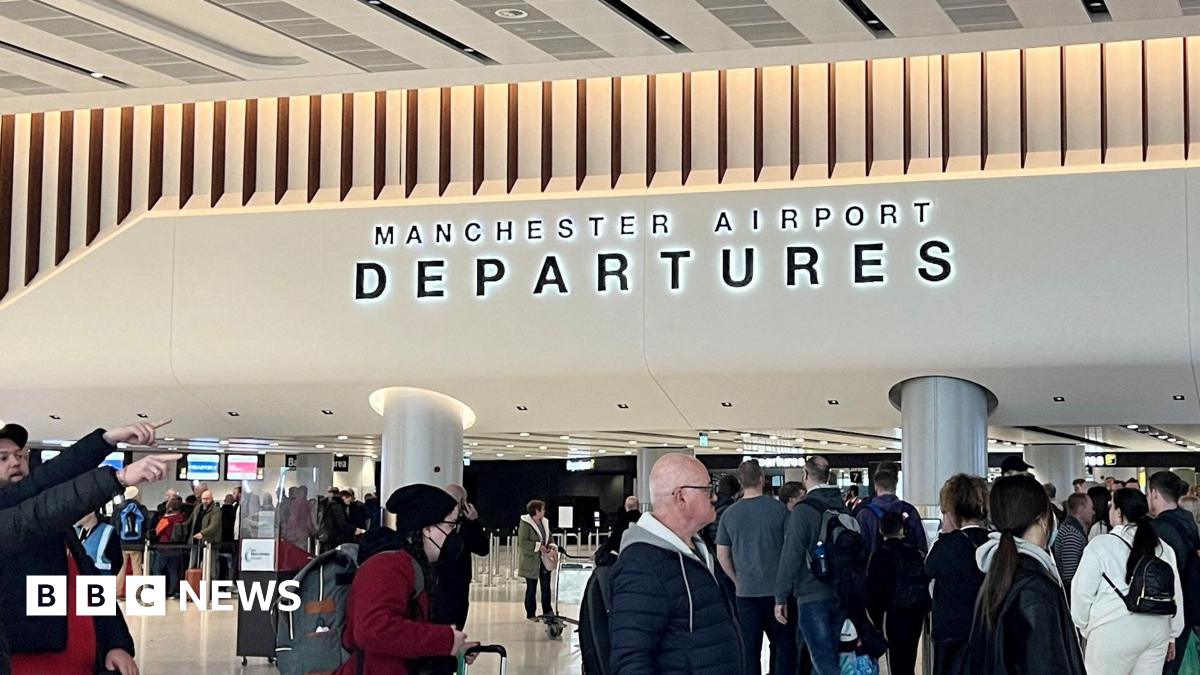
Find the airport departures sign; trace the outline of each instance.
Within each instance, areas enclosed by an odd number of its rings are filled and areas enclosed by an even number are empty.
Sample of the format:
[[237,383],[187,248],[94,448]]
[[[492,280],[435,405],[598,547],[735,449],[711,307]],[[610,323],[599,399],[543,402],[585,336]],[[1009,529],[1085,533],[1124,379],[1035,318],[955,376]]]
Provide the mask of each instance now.
[[[722,284],[731,290],[750,289],[765,265],[782,265],[784,284],[790,288],[816,288],[840,281],[825,271],[831,256],[845,256],[851,273],[844,281],[854,287],[883,286],[891,274],[911,274],[927,287],[944,285],[954,276],[954,251],[949,241],[933,231],[937,205],[931,200],[848,205],[715,210],[710,223],[678,222],[668,210],[647,209],[644,215],[615,212],[516,219],[416,222],[406,225],[376,224],[371,232],[372,243],[378,252],[398,249],[415,253],[410,274],[414,275],[413,294],[418,301],[449,300],[448,280],[453,275],[471,275],[475,298],[489,298],[502,284],[515,282],[534,296],[627,292],[644,277],[632,269],[632,256],[619,250],[604,251],[602,246],[583,269],[572,269],[560,254],[549,253],[530,269],[512,269],[503,255],[487,252],[510,244],[592,240],[597,243],[628,242],[642,235],[648,236],[647,265],[662,265],[665,289],[675,293],[686,291],[686,279],[693,274],[718,274]],[[362,303],[385,299],[398,271],[382,260],[359,260],[354,265],[354,298]],[[718,253],[704,261],[691,246],[672,243],[672,238],[682,231],[691,236],[704,229],[722,244]],[[888,245],[889,233],[902,227],[925,231],[910,251]],[[846,250],[832,250],[821,242],[821,234],[842,227],[856,238]],[[481,247],[471,265],[450,262],[444,254],[449,246]],[[773,229],[794,239],[792,243],[760,249],[752,238]]]

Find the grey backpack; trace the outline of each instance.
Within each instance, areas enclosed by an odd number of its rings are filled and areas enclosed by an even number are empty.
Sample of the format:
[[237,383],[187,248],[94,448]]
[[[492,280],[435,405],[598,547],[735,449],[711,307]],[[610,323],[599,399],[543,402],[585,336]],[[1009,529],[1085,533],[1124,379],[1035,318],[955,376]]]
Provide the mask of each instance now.
[[291,611],[283,611],[276,602],[276,663],[281,675],[303,675],[307,673],[335,671],[350,655],[340,646],[345,618],[345,608],[354,574],[357,570],[357,545],[347,544],[321,554],[309,562],[294,578],[300,583],[296,593],[300,598],[301,606]]
[[[282,675],[302,675],[336,671],[351,655],[342,647],[342,634],[346,619],[346,605],[354,576],[359,567],[357,544],[343,544],[314,558],[294,578],[300,583],[296,593],[302,602],[296,610],[284,611],[276,607],[276,665]],[[415,578],[413,598],[424,591],[424,576],[418,563],[413,559]]]

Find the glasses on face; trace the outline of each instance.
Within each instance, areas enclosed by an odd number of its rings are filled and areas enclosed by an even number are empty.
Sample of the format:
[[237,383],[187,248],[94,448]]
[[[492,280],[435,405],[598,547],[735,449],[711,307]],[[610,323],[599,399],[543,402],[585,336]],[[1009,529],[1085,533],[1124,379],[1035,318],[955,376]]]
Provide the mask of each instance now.
[[705,493],[706,497],[711,499],[713,492],[713,488],[711,484],[710,485],[698,486],[685,485],[676,489],[675,494],[678,494],[684,490],[692,489],[702,491]]
[[456,520],[457,521],[442,521],[438,524],[439,530],[441,525],[445,524],[447,525],[451,525],[451,528],[447,535],[455,533],[459,531],[461,526],[461,522]]

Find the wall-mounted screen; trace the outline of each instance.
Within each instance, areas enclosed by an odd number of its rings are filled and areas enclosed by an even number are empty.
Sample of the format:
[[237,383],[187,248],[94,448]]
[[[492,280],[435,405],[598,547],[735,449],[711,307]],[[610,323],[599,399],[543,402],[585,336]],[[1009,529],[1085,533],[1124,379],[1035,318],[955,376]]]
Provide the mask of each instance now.
[[109,466],[116,470],[120,470],[123,469],[127,462],[126,453],[123,451],[118,451],[108,454],[101,463],[101,466]]
[[177,462],[177,479],[182,480],[220,480],[220,456],[216,454],[187,454],[183,460]]
[[232,454],[226,456],[225,479],[234,481],[251,480],[262,480],[265,456],[259,455],[242,455]]

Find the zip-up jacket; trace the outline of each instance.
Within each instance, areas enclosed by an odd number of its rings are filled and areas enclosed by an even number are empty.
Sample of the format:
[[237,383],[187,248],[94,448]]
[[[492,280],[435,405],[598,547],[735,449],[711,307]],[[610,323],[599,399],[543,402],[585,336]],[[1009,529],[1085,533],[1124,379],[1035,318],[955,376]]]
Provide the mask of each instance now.
[[689,547],[649,513],[628,528],[622,539],[620,554],[611,574],[611,602],[609,620],[611,650],[610,663],[613,675],[737,675],[743,672],[743,651],[732,607],[714,576],[706,547],[699,536],[693,536]]

